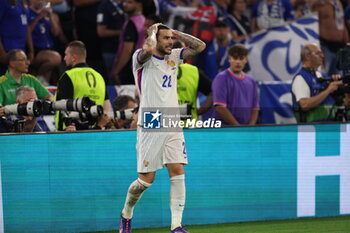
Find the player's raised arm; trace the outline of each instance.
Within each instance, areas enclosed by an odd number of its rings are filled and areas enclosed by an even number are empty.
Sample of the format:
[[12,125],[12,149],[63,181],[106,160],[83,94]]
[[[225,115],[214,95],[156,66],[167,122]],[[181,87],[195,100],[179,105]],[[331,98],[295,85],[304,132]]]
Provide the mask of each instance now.
[[183,42],[189,46],[190,47],[185,48],[183,52],[183,55],[184,59],[190,59],[196,55],[201,52],[205,49],[206,45],[203,41],[191,35],[175,30],[173,30],[173,35]]
[[160,25],[160,23],[156,23],[158,24],[153,24],[152,26],[148,28],[147,32],[148,36],[146,39],[138,56],[138,61],[143,64],[144,63],[148,61],[150,59],[157,44],[157,40],[156,36],[158,29],[158,25]]

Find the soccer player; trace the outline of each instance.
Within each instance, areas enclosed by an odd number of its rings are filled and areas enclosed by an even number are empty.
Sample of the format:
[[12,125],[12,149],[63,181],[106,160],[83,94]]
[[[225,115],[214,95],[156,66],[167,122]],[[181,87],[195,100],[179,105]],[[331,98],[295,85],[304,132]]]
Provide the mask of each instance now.
[[[187,164],[187,157],[185,149],[184,137],[182,132],[150,132],[141,127],[143,120],[143,109],[148,108],[178,108],[177,87],[177,73],[178,65],[185,59],[189,59],[205,49],[205,43],[202,41],[192,36],[169,28],[161,24],[154,24],[148,30],[148,36],[143,45],[142,49],[136,50],[133,56],[133,72],[140,96],[140,116],[138,121],[137,150],[137,164],[138,178],[129,187],[124,207],[121,214],[120,223],[120,233],[127,233],[131,232],[131,222],[134,206],[141,197],[143,193],[153,182],[155,177],[156,171],[166,166],[170,177],[171,186],[170,191],[171,227],[170,233],[188,233],[181,224],[185,201],[184,165]],[[174,36],[189,46],[188,48],[172,49]]]

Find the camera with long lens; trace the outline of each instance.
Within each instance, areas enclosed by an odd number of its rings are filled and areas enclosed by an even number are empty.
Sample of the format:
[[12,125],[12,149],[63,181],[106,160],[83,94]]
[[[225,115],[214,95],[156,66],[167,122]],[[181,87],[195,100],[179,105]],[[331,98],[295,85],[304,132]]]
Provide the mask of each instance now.
[[[336,57],[336,66],[338,70],[342,71],[342,77],[338,80],[343,82],[342,83],[342,84],[338,86],[337,90],[335,91],[331,94],[335,101],[334,120],[339,121],[347,121],[348,119],[347,112],[349,107],[345,106],[344,105],[344,97],[346,93],[350,93],[350,46],[348,45],[342,49],[339,50]],[[322,91],[328,88],[329,83],[334,81],[336,81],[331,79],[319,78],[318,81],[321,82],[327,82],[327,84],[323,85],[323,87],[318,90]]]
[[[337,69],[342,71],[342,77],[338,80],[337,81],[342,81],[342,84],[338,86],[338,89],[332,93],[332,95],[335,99],[336,101],[336,105],[341,105],[343,101],[343,97],[345,93],[350,93],[350,46],[348,45],[342,49],[339,50],[336,57],[336,63]],[[335,80],[331,79],[327,79],[322,77],[323,78],[318,78],[318,82],[323,83],[328,82],[318,91],[322,91],[328,88],[329,83],[335,81]]]
[[133,114],[138,112],[138,107],[134,108],[132,108],[118,111],[108,112],[106,113],[109,118],[115,118],[123,120],[133,120]]
[[336,61],[337,69],[342,71],[342,78],[340,79],[343,83],[342,85],[338,86],[338,90],[334,92],[334,95],[342,96],[346,93],[350,93],[350,45],[348,45],[342,49],[339,50],[336,57]]
[[43,110],[41,101],[33,101],[31,102],[24,103],[18,104],[13,104],[4,106],[4,111],[5,115],[9,116],[10,115],[28,116],[32,116],[37,117],[43,114]]
[[67,126],[73,124],[71,123],[75,123],[77,127],[77,129],[89,129],[90,126],[94,125],[97,121],[98,117],[102,116],[104,112],[102,106],[100,105],[91,105],[88,111],[82,112],[73,111],[69,112],[65,111],[62,112],[63,116],[63,121]]
[[87,113],[90,111],[91,106],[95,105],[95,102],[89,99],[91,98],[88,97],[80,97],[82,98],[68,99],[64,99],[53,102],[49,101],[43,101],[43,113],[46,114],[54,114],[55,111],[74,111],[78,112]]

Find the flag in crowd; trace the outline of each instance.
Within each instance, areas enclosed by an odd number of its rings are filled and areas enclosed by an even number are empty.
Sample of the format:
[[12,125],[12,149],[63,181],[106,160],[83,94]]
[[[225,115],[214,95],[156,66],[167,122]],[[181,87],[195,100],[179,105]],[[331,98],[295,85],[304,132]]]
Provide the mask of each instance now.
[[301,67],[300,54],[301,49],[305,44],[314,43],[319,44],[318,18],[314,15],[309,15],[311,16],[304,17],[281,26],[270,28],[255,34],[245,42],[249,52],[248,56],[252,75],[256,80],[267,81],[272,81],[291,80]]

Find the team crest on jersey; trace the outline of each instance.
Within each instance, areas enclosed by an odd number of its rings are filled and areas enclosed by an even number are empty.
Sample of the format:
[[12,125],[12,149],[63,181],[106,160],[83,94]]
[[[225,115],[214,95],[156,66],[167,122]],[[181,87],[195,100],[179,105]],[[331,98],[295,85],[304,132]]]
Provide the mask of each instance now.
[[144,160],[144,162],[143,162],[145,167],[148,167],[149,163],[149,162]]
[[166,63],[172,67],[176,67],[174,66],[176,65],[174,61],[169,61]]

